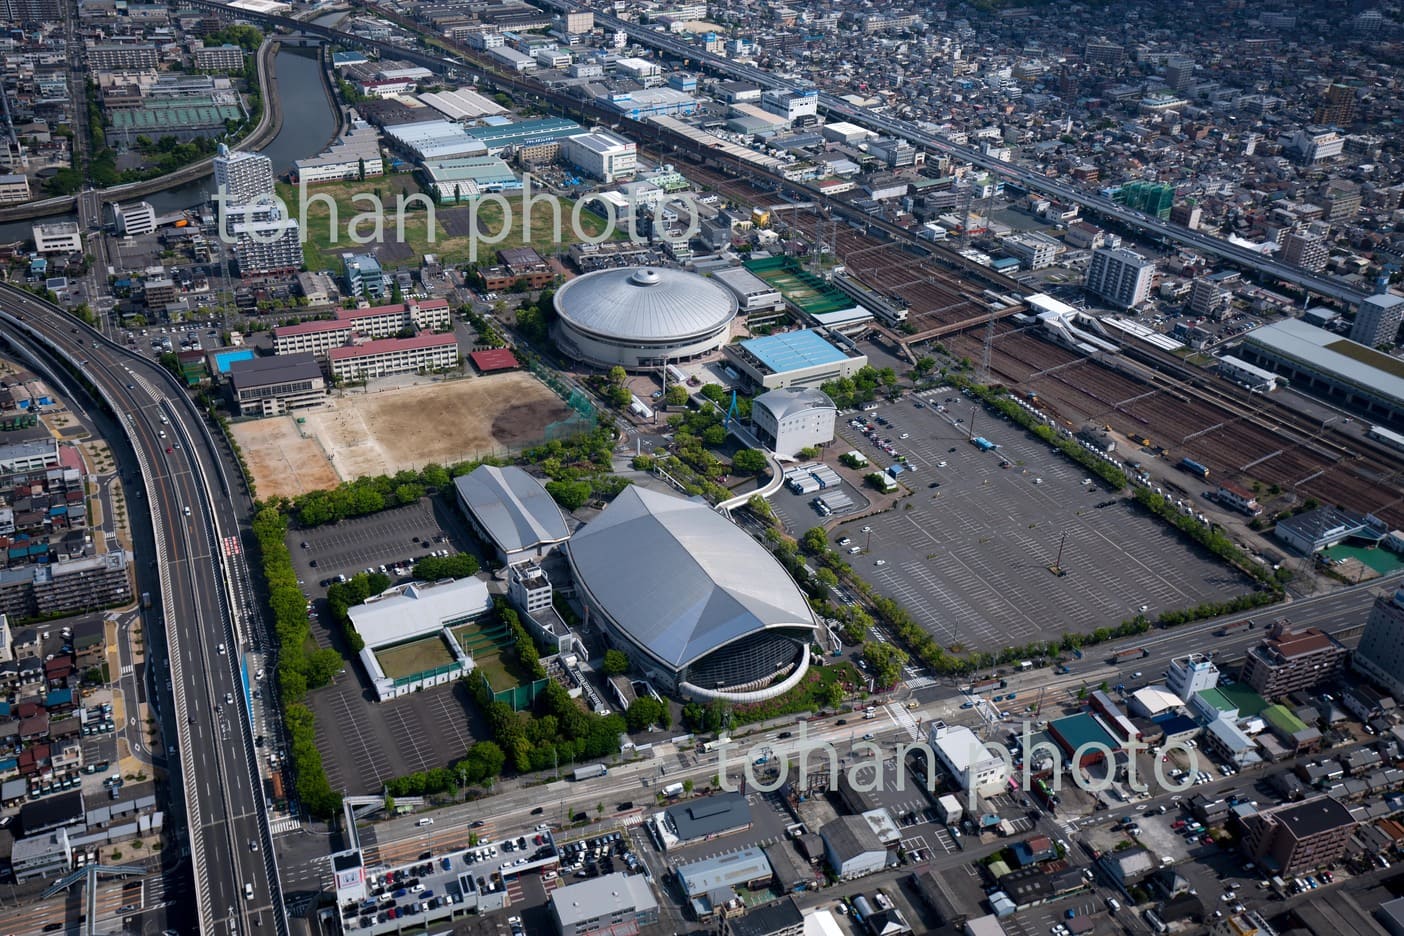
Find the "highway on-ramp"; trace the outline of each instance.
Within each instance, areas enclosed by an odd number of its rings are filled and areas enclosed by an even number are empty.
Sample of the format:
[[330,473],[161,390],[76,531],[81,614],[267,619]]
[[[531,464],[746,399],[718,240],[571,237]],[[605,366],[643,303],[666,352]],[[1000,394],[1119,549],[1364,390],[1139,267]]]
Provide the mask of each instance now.
[[16,346],[41,344],[85,378],[125,430],[138,460],[156,545],[156,556],[136,556],[139,566],[154,562],[161,588],[152,598],[163,626],[174,726],[167,740],[174,804],[184,814],[183,835],[189,847],[201,934],[287,932],[268,822],[247,709],[240,658],[250,636],[242,625],[247,609],[233,606],[231,582],[243,551],[226,549],[227,538],[239,536],[238,523],[228,481],[212,439],[192,401],[168,371],[110,341],[52,305],[14,287],[0,285],[0,324]]

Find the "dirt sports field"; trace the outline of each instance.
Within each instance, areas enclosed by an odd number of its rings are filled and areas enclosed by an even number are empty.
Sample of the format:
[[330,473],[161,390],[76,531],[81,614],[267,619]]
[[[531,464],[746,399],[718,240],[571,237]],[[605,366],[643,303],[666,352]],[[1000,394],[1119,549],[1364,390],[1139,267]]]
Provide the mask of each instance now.
[[258,495],[263,498],[278,496],[292,497],[309,491],[334,487],[340,480],[316,440],[302,436],[293,416],[282,416],[231,424],[231,431],[241,448],[254,479]]
[[547,426],[570,417],[571,411],[546,387],[527,373],[516,372],[437,383],[350,393],[329,398],[324,406],[298,413],[305,421],[299,428],[293,417],[285,416],[236,424],[233,429],[253,472],[259,495],[295,495],[366,475],[392,474],[432,462],[449,464],[508,449],[515,450],[540,442]]

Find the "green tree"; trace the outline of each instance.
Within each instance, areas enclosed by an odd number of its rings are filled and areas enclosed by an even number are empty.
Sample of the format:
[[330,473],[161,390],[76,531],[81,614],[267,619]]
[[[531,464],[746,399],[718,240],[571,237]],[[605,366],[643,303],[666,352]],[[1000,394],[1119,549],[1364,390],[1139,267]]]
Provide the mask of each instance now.
[[621,366],[616,365],[610,368],[607,374],[608,383],[618,386],[625,384],[627,380],[627,371]]
[[901,675],[902,669],[908,659],[906,652],[890,643],[870,641],[863,644],[863,658],[867,663],[875,681],[875,685],[881,688],[886,688],[896,684]]
[[668,388],[665,395],[665,402],[670,406],[684,406],[688,403],[689,395],[687,389],[683,384],[671,384]]
[[828,549],[827,534],[823,527],[816,526],[809,529],[803,534],[800,540],[800,546],[805,552],[816,555],[824,553]]
[[607,676],[624,675],[630,668],[630,660],[626,653],[619,649],[611,648],[605,652],[602,667],[603,671]]
[[733,457],[732,462],[733,469],[738,472],[751,473],[758,473],[766,469],[768,461],[764,453],[760,450],[747,448],[737,451]]
[[591,484],[587,481],[548,481],[545,486],[548,493],[564,508],[568,510],[575,510],[586,505],[592,493]]
[[842,705],[845,697],[845,691],[841,683],[836,680],[825,684],[819,695],[819,701],[826,709],[837,709]]
[[668,728],[669,716],[666,704],[647,696],[643,696],[636,699],[629,707],[626,714],[626,724],[631,733],[641,732],[653,725],[657,725],[663,728]]

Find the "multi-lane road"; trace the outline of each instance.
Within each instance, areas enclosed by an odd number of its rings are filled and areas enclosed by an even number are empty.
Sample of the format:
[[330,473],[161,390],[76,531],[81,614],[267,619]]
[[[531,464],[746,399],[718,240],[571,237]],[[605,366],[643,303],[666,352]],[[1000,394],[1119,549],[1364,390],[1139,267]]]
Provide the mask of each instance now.
[[[672,754],[613,767],[608,775],[576,783],[569,780],[507,789],[492,797],[490,808],[480,801],[439,810],[433,827],[421,827],[413,815],[378,824],[367,850],[369,863],[393,864],[411,861],[423,850],[445,851],[467,845],[471,822],[490,816],[491,833],[515,835],[545,820],[557,824],[578,811],[594,815],[598,803],[649,802],[660,785],[690,779],[703,787],[719,774],[718,754],[697,755],[690,746]],[[1136,685],[1157,681],[1172,659],[1192,651],[1213,652],[1220,663],[1237,658],[1262,639],[1266,621],[1286,616],[1297,626],[1315,626],[1334,633],[1360,628],[1377,593],[1404,580],[1404,573],[1386,579],[1331,592],[1256,613],[1257,627],[1221,637],[1215,633],[1225,624],[1249,618],[1247,614],[1160,630],[1087,650],[1084,659],[1071,664],[1071,673],[1060,675],[1048,668],[1010,677],[1010,689],[1018,692],[1021,707],[1041,700],[1039,718],[1049,718],[1051,706],[1076,705],[1077,689],[1102,683]],[[960,708],[969,697],[951,683],[917,691],[918,707],[907,710],[904,695],[879,708],[873,721],[851,715],[842,726],[834,718],[814,721],[782,738],[777,727],[747,736],[735,731],[737,743],[727,754],[727,774],[733,784],[740,782],[753,745],[794,762],[797,752],[818,745],[832,744],[843,756],[860,737],[870,732],[884,751],[895,743],[911,743],[931,721],[966,722],[978,730],[982,724],[977,710]],[[300,880],[331,881],[324,858],[286,871]],[[1148,655],[1113,665],[1107,662],[1115,649],[1144,647]],[[997,721],[1002,732],[1021,725]],[[1342,641],[1352,646],[1356,638],[1348,635]]]
[[189,846],[200,933],[286,933],[286,923],[261,784],[247,712],[240,657],[250,638],[242,624],[247,609],[232,607],[230,582],[241,575],[242,552],[225,555],[225,538],[240,533],[233,498],[215,445],[192,402],[166,370],[106,339],[53,306],[10,286],[0,286],[0,323],[15,344],[43,345],[86,378],[123,428],[134,451],[145,493],[128,502],[136,522],[144,499],[154,535],[155,555],[136,555],[136,564],[157,609],[153,632],[164,635],[167,680],[159,689],[170,694],[171,720],[166,726],[171,788],[183,817],[181,831]]

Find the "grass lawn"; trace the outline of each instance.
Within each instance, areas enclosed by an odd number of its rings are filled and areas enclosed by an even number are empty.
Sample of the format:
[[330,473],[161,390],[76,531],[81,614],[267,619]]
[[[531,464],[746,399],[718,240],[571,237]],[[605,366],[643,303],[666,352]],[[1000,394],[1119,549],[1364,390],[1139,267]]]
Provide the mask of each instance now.
[[[495,262],[496,249],[532,245],[545,257],[563,251],[581,239],[579,235],[596,236],[605,229],[601,218],[582,211],[580,233],[572,230],[571,215],[573,201],[559,198],[561,219],[559,239],[554,228],[554,212],[546,199],[533,196],[529,237],[525,235],[521,193],[505,193],[511,209],[511,229],[499,243],[489,242],[503,231],[504,210],[496,201],[483,201],[478,208],[475,228],[470,224],[468,204],[435,206],[432,239],[427,209],[418,200],[406,207],[402,240],[396,226],[398,198],[422,193],[412,174],[395,174],[369,180],[309,185],[306,190],[308,209],[304,219],[298,186],[280,182],[276,192],[304,227],[304,259],[307,269],[339,271],[341,252],[375,252],[385,266],[417,265],[424,254],[434,254],[446,265],[472,261],[475,243],[478,262]],[[375,230],[376,206],[367,196],[352,202],[357,195],[378,197],[383,207],[383,232],[365,245],[351,240],[351,222],[361,215],[369,215],[354,228],[359,237],[369,237]],[[330,197],[335,202],[335,241],[332,229],[332,212],[322,195]]]
[[453,663],[454,656],[439,633],[396,646],[375,651],[379,663],[386,676],[392,679],[402,678]]

